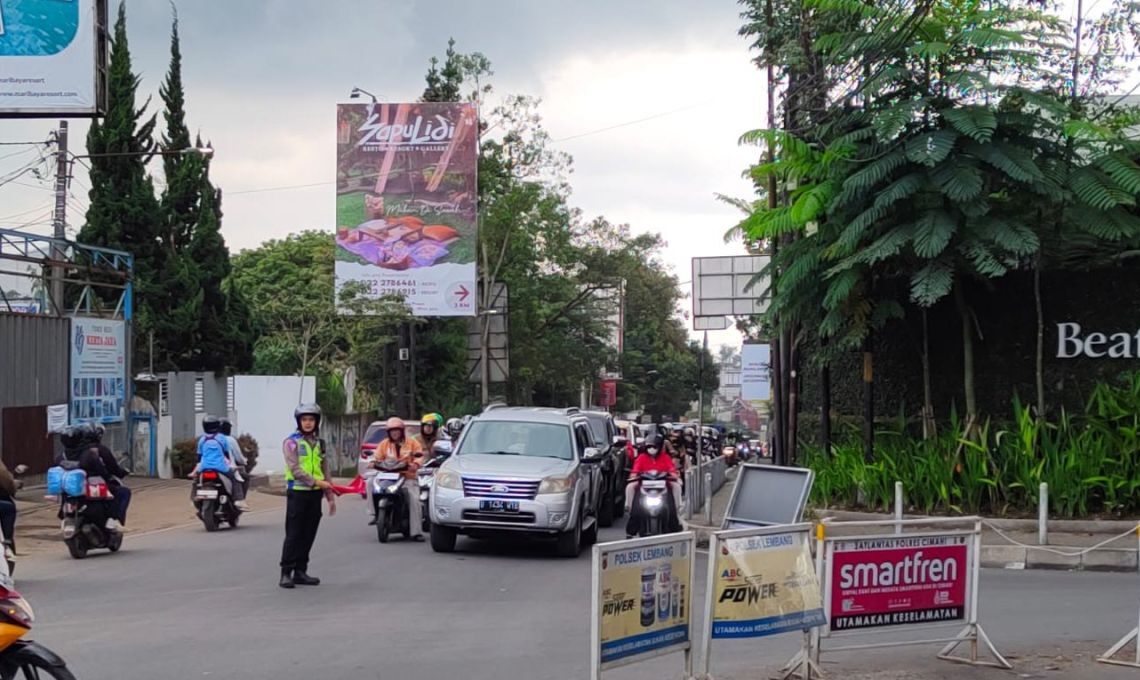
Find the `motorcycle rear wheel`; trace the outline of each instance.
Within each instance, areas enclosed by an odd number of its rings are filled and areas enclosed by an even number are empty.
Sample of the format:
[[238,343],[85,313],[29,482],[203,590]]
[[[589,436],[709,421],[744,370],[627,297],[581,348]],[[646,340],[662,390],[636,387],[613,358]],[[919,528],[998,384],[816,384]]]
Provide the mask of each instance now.
[[83,542],[83,538],[77,535],[65,541],[71,556],[75,559],[83,559],[87,556],[88,548]]
[[207,532],[213,532],[217,531],[219,527],[216,515],[216,501],[208,500],[202,504],[200,515]]

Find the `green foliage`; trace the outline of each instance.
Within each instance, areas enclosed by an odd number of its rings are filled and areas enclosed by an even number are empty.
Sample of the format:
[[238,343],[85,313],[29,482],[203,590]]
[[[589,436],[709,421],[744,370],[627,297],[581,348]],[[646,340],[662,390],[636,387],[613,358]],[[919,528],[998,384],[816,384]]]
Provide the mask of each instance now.
[[260,448],[257,440],[247,433],[243,433],[236,437],[243,456],[247,461],[246,472],[251,473],[256,466]]
[[830,458],[817,448],[808,447],[807,464],[817,472],[813,496],[815,503],[848,506],[862,505],[887,512],[893,505],[893,482],[902,481],[909,508],[924,513],[952,513],[1034,514],[1041,482],[1048,483],[1050,514],[1067,518],[1096,514],[1132,516],[1140,512],[1140,372],[1125,374],[1116,382],[1096,384],[1080,417],[1062,413],[1055,423],[1037,418],[1015,398],[1012,420],[997,425],[988,420],[970,437],[956,419],[933,440],[914,439],[904,428],[877,432],[875,462],[865,462],[857,432],[834,446]]
[[168,454],[174,476],[177,478],[183,478],[189,475],[198,462],[197,445],[197,439],[187,439],[175,443],[168,451]]

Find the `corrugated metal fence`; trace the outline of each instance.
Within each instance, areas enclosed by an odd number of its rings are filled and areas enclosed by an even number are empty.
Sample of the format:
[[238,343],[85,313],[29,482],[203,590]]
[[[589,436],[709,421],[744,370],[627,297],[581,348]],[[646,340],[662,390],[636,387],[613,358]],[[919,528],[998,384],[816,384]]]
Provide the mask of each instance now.
[[[66,404],[69,399],[69,351],[70,319],[64,318],[20,314],[0,313],[0,411],[7,408]],[[0,443],[5,442],[2,422],[0,418]],[[39,435],[46,437],[46,416]],[[7,441],[6,446],[19,446],[18,442]],[[24,432],[21,436],[31,436]]]

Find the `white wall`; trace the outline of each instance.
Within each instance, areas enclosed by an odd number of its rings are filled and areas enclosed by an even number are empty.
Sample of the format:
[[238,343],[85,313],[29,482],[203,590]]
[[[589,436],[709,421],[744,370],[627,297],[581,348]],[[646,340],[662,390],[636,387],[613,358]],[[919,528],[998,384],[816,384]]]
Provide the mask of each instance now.
[[255,473],[283,473],[284,464],[281,446],[284,440],[296,427],[293,418],[293,410],[300,402],[315,402],[315,377],[305,377],[302,387],[302,378],[294,376],[237,376],[232,379],[234,383],[233,411],[230,415],[234,425],[234,436],[249,433],[259,443],[259,456]]
[[156,441],[158,465],[158,477],[166,479],[172,478],[173,474],[169,453],[173,442],[173,420],[170,415],[158,417],[157,434]]

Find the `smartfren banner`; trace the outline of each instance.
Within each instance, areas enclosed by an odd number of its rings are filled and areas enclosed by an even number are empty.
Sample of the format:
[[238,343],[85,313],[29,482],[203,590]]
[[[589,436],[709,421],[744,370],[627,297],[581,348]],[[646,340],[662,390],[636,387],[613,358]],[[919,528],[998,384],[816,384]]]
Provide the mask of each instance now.
[[0,0],[0,116],[33,116],[37,115],[88,116],[98,114],[98,62],[104,51],[98,48],[103,31],[97,27],[97,17],[106,15],[98,9],[106,6],[106,0]]

